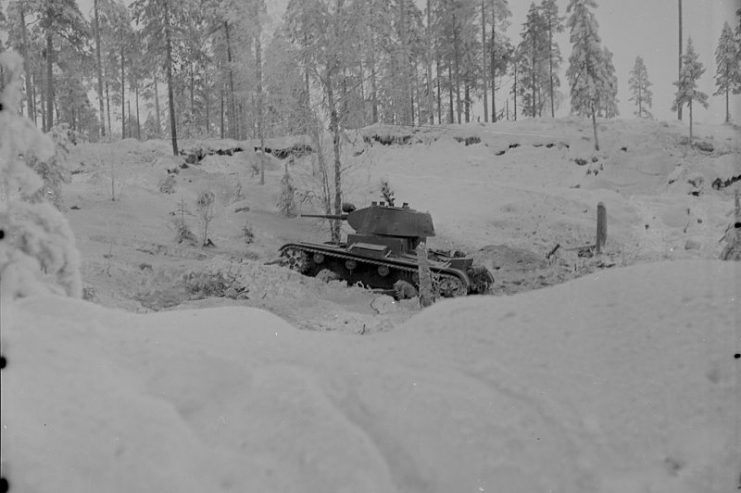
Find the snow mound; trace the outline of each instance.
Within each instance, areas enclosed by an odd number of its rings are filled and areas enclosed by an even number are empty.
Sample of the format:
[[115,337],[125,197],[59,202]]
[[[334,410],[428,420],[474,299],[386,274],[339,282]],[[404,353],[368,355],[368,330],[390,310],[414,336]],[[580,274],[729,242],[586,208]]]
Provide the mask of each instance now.
[[737,487],[741,397],[738,352],[741,305],[738,300],[739,263],[695,261],[644,265],[603,272],[552,288],[504,298],[476,297],[439,302],[393,332],[364,336],[300,331],[264,310],[234,307],[138,315],[106,309],[85,302],[54,297],[27,298],[3,308],[2,348],[9,365],[2,373],[2,469],[17,491],[298,491],[409,492],[491,491],[638,492],[727,492]]

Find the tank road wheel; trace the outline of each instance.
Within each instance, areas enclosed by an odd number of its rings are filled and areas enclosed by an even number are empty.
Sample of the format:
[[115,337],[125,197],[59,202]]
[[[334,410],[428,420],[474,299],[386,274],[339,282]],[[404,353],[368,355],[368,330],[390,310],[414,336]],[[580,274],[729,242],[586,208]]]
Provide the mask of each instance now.
[[442,275],[438,283],[437,288],[441,297],[450,297],[465,296],[467,293],[467,287],[461,279],[455,276],[446,275]]
[[285,250],[282,254],[285,263],[290,269],[303,274],[310,268],[310,260],[307,253],[297,249],[290,248]]

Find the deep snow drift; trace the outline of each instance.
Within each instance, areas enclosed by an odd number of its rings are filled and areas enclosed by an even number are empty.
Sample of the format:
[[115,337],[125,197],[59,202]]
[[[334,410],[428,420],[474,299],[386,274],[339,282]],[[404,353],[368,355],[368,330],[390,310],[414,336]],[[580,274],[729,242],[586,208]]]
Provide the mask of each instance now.
[[55,492],[175,491],[520,492],[729,492],[738,488],[741,462],[741,359],[733,359],[741,350],[741,264],[716,261],[674,261],[603,271],[558,286],[509,297],[472,297],[438,303],[391,332],[359,336],[298,330],[270,313],[254,308],[232,307],[138,315],[59,297],[32,297],[2,306],[2,348],[10,361],[2,372],[3,472],[14,491]]

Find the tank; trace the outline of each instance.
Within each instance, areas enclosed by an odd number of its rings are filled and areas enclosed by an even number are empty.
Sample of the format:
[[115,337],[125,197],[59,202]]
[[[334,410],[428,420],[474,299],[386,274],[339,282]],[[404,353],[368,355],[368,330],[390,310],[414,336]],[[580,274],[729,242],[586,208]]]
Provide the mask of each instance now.
[[[346,221],[355,233],[348,234],[344,241],[320,243],[300,242],[284,244],[280,249],[283,264],[305,275],[319,277],[327,280],[334,279],[345,280],[351,285],[359,284],[373,289],[391,291],[399,298],[415,295],[419,285],[417,246],[435,234],[432,218],[428,212],[422,212],[412,209],[406,202],[400,207],[374,202],[370,206],[358,209],[350,204],[343,204],[343,213],[339,215],[306,214],[299,217],[322,218]],[[428,249],[428,262],[436,291],[440,296],[449,297],[488,293],[494,280],[490,272],[484,266],[474,265],[472,258],[459,251],[452,252]]]

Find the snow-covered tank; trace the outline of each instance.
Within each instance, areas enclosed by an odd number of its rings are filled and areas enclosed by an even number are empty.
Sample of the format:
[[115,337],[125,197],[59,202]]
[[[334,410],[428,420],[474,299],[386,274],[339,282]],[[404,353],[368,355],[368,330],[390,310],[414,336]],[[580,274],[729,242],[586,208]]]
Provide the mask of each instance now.
[[[358,210],[350,204],[344,204],[342,215],[302,215],[302,217],[314,217],[347,221],[356,233],[348,234],[345,241],[322,243],[299,242],[286,244],[279,248],[284,264],[305,275],[344,280],[352,285],[359,283],[370,288],[401,291],[400,285],[408,284],[417,288],[419,283],[418,274],[419,261],[416,248],[419,244],[435,234],[431,214],[411,209],[406,202],[400,207],[374,202],[369,206]],[[460,252],[446,252],[429,249],[428,262],[438,292],[441,296],[449,297],[488,292],[493,282],[492,274],[484,266],[474,265],[472,258]]]

